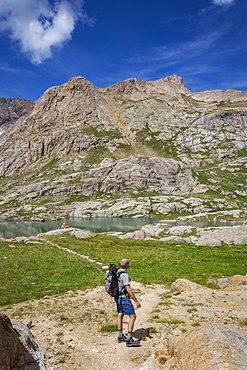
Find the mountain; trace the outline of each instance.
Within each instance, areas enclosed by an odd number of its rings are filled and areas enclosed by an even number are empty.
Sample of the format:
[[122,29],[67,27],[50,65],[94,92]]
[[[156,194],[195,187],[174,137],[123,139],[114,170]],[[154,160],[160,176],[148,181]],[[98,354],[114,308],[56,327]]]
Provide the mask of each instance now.
[[[142,81],[135,78],[131,78],[106,88],[97,88],[89,81],[82,77],[74,77],[62,85],[49,88],[36,103],[31,111],[8,129],[6,133],[0,136],[0,190],[2,194],[2,218],[29,217],[39,214],[41,218],[55,218],[67,215],[119,215],[123,216],[164,215],[171,212],[195,212],[199,203],[202,210],[230,209],[238,207],[243,208],[246,200],[246,191],[247,95],[240,91],[232,90],[223,91],[219,90],[193,93],[188,90],[179,76],[173,75],[156,81]],[[128,200],[134,204],[128,210],[118,207],[118,211],[104,212],[116,204],[116,199],[126,205]],[[189,201],[191,194],[199,200],[195,202]],[[138,214],[137,202],[141,204]]]
[[0,98],[0,131],[4,130],[14,123],[21,117],[25,115],[30,112],[34,105],[34,103],[28,100],[22,99],[23,98],[10,99]]

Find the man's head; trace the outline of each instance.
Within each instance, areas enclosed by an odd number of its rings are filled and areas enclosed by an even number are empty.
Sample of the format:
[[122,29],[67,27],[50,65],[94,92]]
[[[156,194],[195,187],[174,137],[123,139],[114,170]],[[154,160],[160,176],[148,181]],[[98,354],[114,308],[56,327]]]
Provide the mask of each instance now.
[[126,259],[122,259],[120,262],[120,264],[121,268],[122,268],[126,269],[129,265],[129,261]]

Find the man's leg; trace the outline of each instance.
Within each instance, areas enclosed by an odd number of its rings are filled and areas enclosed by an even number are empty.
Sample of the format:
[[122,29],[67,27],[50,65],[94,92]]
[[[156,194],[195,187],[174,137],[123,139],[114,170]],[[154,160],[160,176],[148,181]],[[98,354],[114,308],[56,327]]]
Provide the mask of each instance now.
[[139,346],[140,345],[140,341],[138,340],[133,340],[132,335],[136,318],[136,314],[135,313],[130,315],[129,316],[128,333],[126,343],[126,345],[131,347],[135,346]]
[[126,340],[126,336],[124,335],[122,330],[124,313],[118,313],[117,321],[118,335],[118,341],[119,343],[127,341]]
[[128,332],[132,333],[133,331],[136,318],[136,314],[135,313],[130,315],[129,316],[128,331]]
[[123,331],[122,330],[123,320],[124,314],[125,313],[118,313],[117,322],[118,331],[119,330]]
[[135,313],[130,315],[129,316],[128,331],[127,340],[131,339],[132,338],[132,334],[136,318],[136,314]]
[[[134,341],[132,337],[132,333],[134,326],[136,318],[136,316],[132,302],[128,299],[122,299],[121,302],[121,308],[119,304],[118,305],[118,314],[117,321],[118,331],[119,335],[118,340],[119,343],[126,341],[126,345],[129,347],[138,346],[140,345],[140,341]],[[122,332],[123,319],[124,315],[124,314],[129,316],[128,333],[128,337],[126,338],[122,333],[122,336],[120,336]]]

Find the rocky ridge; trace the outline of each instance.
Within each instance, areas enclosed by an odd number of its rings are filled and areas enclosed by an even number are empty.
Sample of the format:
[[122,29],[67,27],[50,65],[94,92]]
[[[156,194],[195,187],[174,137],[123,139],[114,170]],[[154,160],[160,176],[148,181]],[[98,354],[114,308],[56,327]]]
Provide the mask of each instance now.
[[24,116],[28,114],[32,109],[34,105],[34,103],[28,100],[20,98],[12,99],[10,99],[0,98],[0,131],[5,130],[10,126],[16,122],[19,118]]
[[[194,207],[184,206],[193,193],[201,202],[201,211],[216,210],[215,203],[219,205],[218,210],[245,208],[247,191],[246,185],[247,97],[242,91],[228,90],[224,92],[220,90],[192,93],[185,87],[181,78],[174,75],[155,81],[143,81],[133,78],[103,89],[95,87],[91,82],[82,77],[73,77],[64,85],[52,87],[43,94],[26,117],[22,118],[9,128],[5,134],[0,136],[0,167],[1,219],[39,217],[34,211],[41,201],[46,210],[38,213],[40,219],[55,219],[76,213],[91,201],[98,201],[106,214],[107,202],[121,203],[130,197],[138,203],[153,203],[151,197],[173,196],[184,197],[176,200],[175,212],[195,212]],[[157,212],[161,216],[171,212],[169,206],[165,206],[163,211]],[[83,215],[98,216],[97,212],[86,209]],[[155,215],[155,211],[148,207],[145,215]],[[141,214],[126,211],[125,216],[136,216]],[[220,201],[214,203],[214,197]],[[117,213],[121,215],[121,209]]]

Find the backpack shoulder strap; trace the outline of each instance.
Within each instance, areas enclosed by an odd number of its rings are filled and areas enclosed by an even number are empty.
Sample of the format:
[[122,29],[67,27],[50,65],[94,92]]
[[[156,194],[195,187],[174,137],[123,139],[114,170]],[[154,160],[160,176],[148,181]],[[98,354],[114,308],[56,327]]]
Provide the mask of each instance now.
[[126,271],[118,271],[118,273],[119,277],[122,273],[126,273]]

